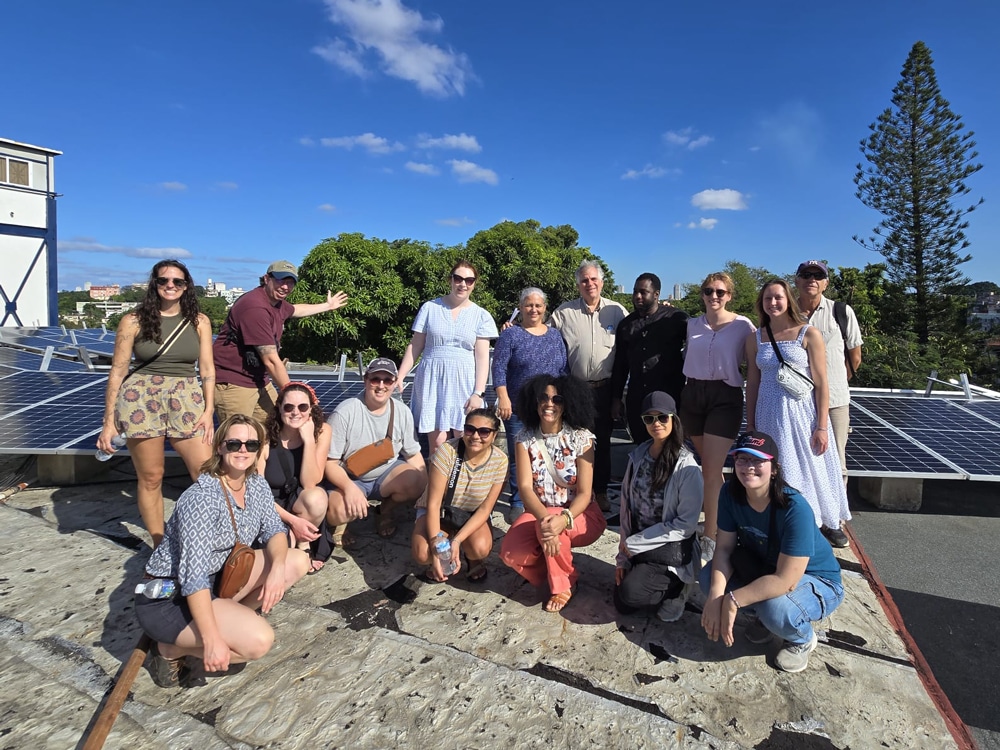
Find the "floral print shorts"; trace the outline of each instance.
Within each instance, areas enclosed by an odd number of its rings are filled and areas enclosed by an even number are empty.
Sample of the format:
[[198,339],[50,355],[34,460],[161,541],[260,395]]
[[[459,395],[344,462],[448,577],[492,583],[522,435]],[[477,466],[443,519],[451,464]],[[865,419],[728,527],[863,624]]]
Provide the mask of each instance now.
[[115,405],[115,420],[128,438],[149,438],[153,437],[188,438],[195,436],[195,424],[204,412],[204,397],[201,385],[196,377],[175,377],[159,375],[144,375],[140,373],[127,379],[120,388]]

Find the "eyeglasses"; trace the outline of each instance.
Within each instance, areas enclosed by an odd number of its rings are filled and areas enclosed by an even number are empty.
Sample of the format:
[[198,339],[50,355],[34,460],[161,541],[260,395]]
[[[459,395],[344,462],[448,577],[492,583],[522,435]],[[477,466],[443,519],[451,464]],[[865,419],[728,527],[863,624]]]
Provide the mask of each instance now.
[[702,288],[702,294],[709,297],[714,296],[721,298],[728,294],[728,290],[724,289],[708,288]]
[[670,413],[663,414],[644,414],[640,416],[644,424],[651,425],[655,422],[665,424],[669,422],[674,415]]
[[187,281],[183,277],[177,278],[159,276],[161,277],[156,277],[155,282],[158,287],[165,287],[171,283],[177,288],[182,289],[187,287]]
[[538,397],[538,404],[544,404],[550,402],[554,405],[563,405],[565,401],[564,397],[558,394],[550,396],[547,394],[543,394]]
[[474,285],[477,280],[475,276],[466,277],[452,273],[451,276],[451,280],[456,284],[464,282],[468,286]]
[[799,278],[806,280],[823,280],[827,278],[827,274],[820,271],[813,272],[809,271],[804,271],[797,274]]
[[309,411],[311,407],[311,405],[307,403],[291,404],[293,403],[284,403],[282,406],[282,410],[286,413],[293,413],[297,408],[299,412],[305,413]]
[[735,464],[744,466],[749,465],[758,468],[768,461],[767,459],[763,459],[751,456],[751,455],[740,453],[734,459]]
[[248,452],[253,453],[258,452],[261,446],[261,442],[259,440],[253,439],[245,441],[241,441],[237,439],[228,439],[223,442],[228,453],[234,453],[239,452],[242,447],[245,447]]
[[395,382],[396,378],[392,377],[382,377],[375,376],[367,378],[367,382],[373,385],[391,385]]
[[491,434],[497,431],[493,428],[487,427],[475,427],[466,423],[463,428],[465,437],[471,437],[477,433],[481,440],[485,440],[489,438]]

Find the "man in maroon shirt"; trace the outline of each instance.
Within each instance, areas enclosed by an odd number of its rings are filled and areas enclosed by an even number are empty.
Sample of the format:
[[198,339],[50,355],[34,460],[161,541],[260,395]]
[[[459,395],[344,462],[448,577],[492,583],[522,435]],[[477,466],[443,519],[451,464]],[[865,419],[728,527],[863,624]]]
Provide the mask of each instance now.
[[237,413],[249,415],[262,422],[273,409],[277,399],[277,388],[283,387],[290,379],[278,351],[285,321],[290,318],[300,318],[338,309],[347,302],[347,295],[341,291],[336,294],[328,293],[326,302],[314,304],[291,304],[285,300],[297,284],[298,270],[292,263],[283,260],[272,263],[261,278],[259,287],[243,295],[233,304],[212,348],[216,370],[216,412],[220,422]]

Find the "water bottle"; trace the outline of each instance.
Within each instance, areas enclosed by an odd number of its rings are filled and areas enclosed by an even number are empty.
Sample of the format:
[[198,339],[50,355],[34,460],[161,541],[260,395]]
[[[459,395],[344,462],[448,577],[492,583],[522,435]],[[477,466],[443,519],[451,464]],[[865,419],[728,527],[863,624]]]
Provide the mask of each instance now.
[[452,560],[452,548],[450,540],[442,536],[438,536],[434,548],[440,564],[442,574],[447,577],[453,574],[456,568]]
[[[125,447],[127,442],[125,434],[118,434],[111,439],[111,444],[114,449],[117,450]],[[99,461],[108,461],[113,456],[113,452],[109,453],[98,449],[95,453],[95,458]]]
[[160,599],[171,598],[180,590],[177,581],[173,579],[159,578],[155,578],[136,585],[135,594],[141,594],[149,599]]

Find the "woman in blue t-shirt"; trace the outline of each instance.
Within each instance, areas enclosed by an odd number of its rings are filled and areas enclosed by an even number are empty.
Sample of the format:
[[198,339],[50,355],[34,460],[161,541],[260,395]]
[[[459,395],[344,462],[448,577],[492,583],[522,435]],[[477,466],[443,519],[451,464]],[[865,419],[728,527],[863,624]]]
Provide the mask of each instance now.
[[839,563],[817,526],[811,507],[797,490],[788,486],[782,478],[777,445],[771,436],[757,431],[740,435],[735,451],[735,471],[720,493],[717,547],[712,563],[702,570],[700,584],[707,597],[701,622],[710,640],[722,639],[726,646],[734,644],[733,627],[738,609],[745,608],[757,618],[746,630],[747,640],[757,644],[767,643],[775,634],[785,641],[774,662],[779,669],[796,673],[807,668],[809,656],[818,643],[811,623],[829,616],[844,599]]

